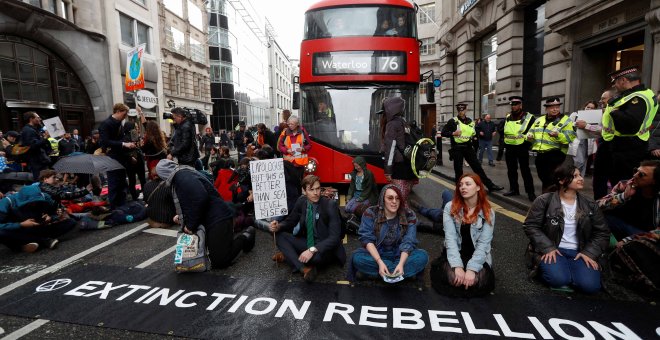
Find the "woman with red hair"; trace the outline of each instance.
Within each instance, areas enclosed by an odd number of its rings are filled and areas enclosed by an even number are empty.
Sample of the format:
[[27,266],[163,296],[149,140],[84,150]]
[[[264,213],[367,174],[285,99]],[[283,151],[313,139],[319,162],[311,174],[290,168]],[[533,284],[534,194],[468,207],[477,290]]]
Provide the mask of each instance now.
[[452,201],[445,206],[443,213],[443,223],[445,234],[445,249],[443,253],[432,265],[431,273],[432,285],[439,293],[453,296],[470,297],[486,295],[494,289],[494,273],[492,269],[491,242],[493,238],[495,215],[487,198],[487,192],[479,176],[473,173],[461,175],[456,187]]

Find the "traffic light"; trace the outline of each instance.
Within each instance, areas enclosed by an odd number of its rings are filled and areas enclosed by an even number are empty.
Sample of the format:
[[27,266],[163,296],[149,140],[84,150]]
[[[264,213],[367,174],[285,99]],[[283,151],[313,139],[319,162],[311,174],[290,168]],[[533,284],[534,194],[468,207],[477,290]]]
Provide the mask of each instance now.
[[434,103],[435,99],[435,88],[433,82],[426,82],[425,87],[426,85],[426,101],[429,103]]

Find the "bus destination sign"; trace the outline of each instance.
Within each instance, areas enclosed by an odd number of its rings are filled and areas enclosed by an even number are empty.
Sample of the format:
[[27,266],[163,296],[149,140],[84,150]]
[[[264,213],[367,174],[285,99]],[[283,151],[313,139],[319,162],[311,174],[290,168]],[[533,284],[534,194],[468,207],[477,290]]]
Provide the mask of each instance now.
[[313,75],[336,75],[359,74],[365,75],[372,74],[406,74],[406,57],[405,52],[397,51],[342,51],[340,52],[327,52],[314,54],[313,61]]

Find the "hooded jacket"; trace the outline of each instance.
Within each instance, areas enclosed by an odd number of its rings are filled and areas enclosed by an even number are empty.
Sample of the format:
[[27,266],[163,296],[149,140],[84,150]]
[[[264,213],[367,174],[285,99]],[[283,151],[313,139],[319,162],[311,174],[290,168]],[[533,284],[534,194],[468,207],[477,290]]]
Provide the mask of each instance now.
[[[363,157],[359,156],[353,160],[353,163],[357,164],[363,169],[362,191],[361,195],[357,199],[358,202],[362,202],[366,200],[374,204],[377,200],[377,189],[375,179],[373,173],[367,169],[367,165],[366,161]],[[355,179],[357,175],[357,170],[354,169],[351,174],[351,182],[348,191],[347,199],[352,199],[356,189]]]
[[[383,152],[385,156],[385,174],[393,174],[393,163],[403,163],[405,159],[402,153],[396,149],[402,150],[405,146],[405,121],[401,115],[406,102],[398,97],[385,99],[384,106],[384,113],[386,116],[386,124],[384,137],[381,146],[381,152]],[[392,165],[389,164],[390,157],[392,160]]]
[[0,230],[5,229],[13,229],[15,230],[21,228],[20,223],[31,216],[22,216],[20,212],[21,208],[31,204],[39,204],[38,211],[31,211],[31,215],[36,216],[40,216],[44,213],[54,213],[55,203],[46,195],[41,192],[38,185],[28,185],[30,186],[25,186],[17,193],[6,197],[0,200]]

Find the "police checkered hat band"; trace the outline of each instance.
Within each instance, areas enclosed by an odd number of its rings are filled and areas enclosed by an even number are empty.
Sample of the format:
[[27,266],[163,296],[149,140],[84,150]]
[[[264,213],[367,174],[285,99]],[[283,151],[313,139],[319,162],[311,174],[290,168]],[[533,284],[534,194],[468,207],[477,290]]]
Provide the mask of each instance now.
[[559,98],[557,97],[553,97],[555,98],[551,98],[547,99],[544,105],[546,107],[550,106],[561,105],[561,102]]
[[639,71],[638,67],[634,66],[630,67],[628,67],[611,73],[608,75],[611,79],[612,84],[615,81],[619,78],[625,75],[637,72],[639,72]]

